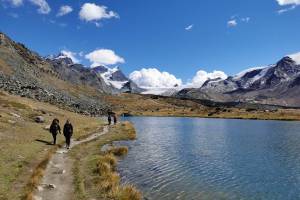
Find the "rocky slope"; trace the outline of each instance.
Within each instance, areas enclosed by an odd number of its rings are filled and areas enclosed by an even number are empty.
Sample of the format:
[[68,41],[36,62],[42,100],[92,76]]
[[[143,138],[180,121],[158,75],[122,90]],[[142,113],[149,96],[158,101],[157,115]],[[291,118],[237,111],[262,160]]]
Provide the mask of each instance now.
[[34,99],[41,101],[47,102],[64,107],[76,112],[94,115],[100,115],[108,109],[108,105],[101,100],[103,93],[112,92],[111,88],[105,84],[103,79],[78,65],[69,65],[72,61],[65,59],[61,60],[57,60],[57,63],[52,63],[26,48],[23,44],[17,43],[13,41],[3,33],[0,33],[0,89],[7,91],[13,94]]
[[263,67],[252,68],[244,71],[233,77],[229,77],[225,80],[221,80],[219,79],[206,81],[200,88],[194,89],[190,88],[179,91],[175,96],[183,98],[205,99],[214,101],[225,102],[244,102],[253,103],[270,104],[288,106],[293,106],[300,107],[300,65],[296,61],[289,57],[285,57],[275,64]]

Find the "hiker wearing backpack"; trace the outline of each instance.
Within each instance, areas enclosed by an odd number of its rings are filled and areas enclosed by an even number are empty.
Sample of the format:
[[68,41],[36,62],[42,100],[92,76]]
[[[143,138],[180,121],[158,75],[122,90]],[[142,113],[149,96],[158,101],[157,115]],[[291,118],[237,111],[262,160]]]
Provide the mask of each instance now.
[[70,148],[71,138],[73,134],[73,127],[69,120],[67,120],[64,126],[63,133],[65,137],[66,142],[66,146],[68,150]]
[[50,127],[50,133],[52,134],[53,138],[53,145],[57,144],[56,143],[56,137],[59,131],[60,135],[61,133],[61,129],[59,123],[59,121],[56,117],[52,122],[51,126]]

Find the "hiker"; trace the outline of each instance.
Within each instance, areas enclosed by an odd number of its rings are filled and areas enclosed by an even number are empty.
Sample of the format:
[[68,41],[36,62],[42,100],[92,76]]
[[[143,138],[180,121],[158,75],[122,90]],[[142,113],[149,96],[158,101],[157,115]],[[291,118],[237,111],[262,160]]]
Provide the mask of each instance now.
[[51,126],[50,127],[50,133],[52,134],[53,138],[53,145],[57,144],[56,143],[56,137],[59,131],[60,135],[61,133],[61,129],[59,125],[59,121],[56,117],[52,122]]
[[117,118],[116,113],[113,113],[113,116],[114,126],[117,122]]
[[108,112],[108,125],[111,125],[111,112]]
[[73,127],[69,120],[67,120],[64,126],[63,133],[65,137],[66,143],[66,148],[69,149],[70,147],[71,139],[73,132]]

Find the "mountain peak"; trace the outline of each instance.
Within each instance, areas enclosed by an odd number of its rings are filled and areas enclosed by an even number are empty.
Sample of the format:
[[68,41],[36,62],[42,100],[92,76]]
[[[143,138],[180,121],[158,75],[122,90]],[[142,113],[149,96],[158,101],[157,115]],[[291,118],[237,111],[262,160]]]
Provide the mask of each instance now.
[[300,65],[300,52],[293,54],[287,56],[289,57],[295,61],[297,65]]

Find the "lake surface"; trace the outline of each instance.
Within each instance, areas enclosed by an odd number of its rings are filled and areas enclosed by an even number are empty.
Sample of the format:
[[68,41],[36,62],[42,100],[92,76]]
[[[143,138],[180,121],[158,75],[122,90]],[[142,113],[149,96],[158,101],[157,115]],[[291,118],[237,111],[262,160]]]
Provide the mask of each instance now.
[[185,118],[140,117],[125,118],[134,123],[137,130],[138,140],[131,142],[122,142],[129,146],[129,154],[119,164],[119,169],[123,182],[134,184],[141,190],[146,198],[155,200],[194,199],[262,199],[279,200],[300,199],[300,122],[295,122],[212,119]]

